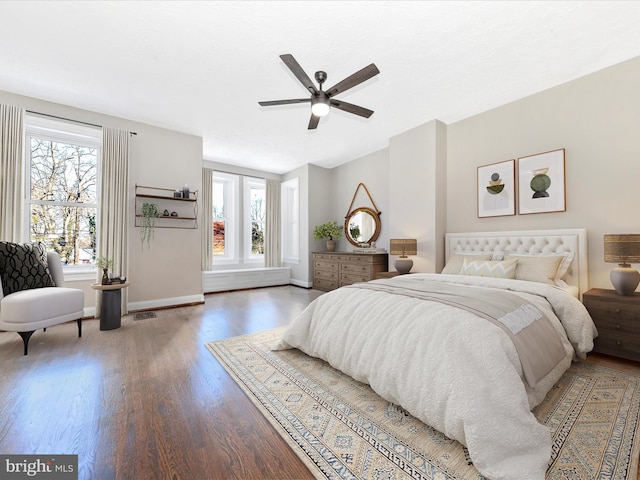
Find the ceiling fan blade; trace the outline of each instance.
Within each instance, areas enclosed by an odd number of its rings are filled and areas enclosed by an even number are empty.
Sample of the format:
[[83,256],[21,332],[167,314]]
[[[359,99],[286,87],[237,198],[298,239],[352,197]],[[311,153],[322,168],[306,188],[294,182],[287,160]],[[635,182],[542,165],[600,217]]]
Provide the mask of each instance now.
[[308,129],[316,129],[318,125],[320,118],[321,117],[312,114],[309,122]]
[[257,102],[262,106],[267,106],[284,105],[289,104],[304,103],[308,103],[312,100],[310,98],[307,98],[303,99],[291,99],[287,100],[267,101],[263,101]]
[[326,91],[326,94],[330,97],[343,92],[363,82],[380,73],[379,69],[372,63],[338,83]]
[[339,100],[334,99],[330,99],[331,105],[341,110],[364,117],[369,118],[374,112],[374,111],[349,103]]
[[314,94],[318,92],[317,88],[315,86],[311,80],[299,64],[291,54],[284,54],[279,56],[287,66],[298,79],[309,91],[309,92]]

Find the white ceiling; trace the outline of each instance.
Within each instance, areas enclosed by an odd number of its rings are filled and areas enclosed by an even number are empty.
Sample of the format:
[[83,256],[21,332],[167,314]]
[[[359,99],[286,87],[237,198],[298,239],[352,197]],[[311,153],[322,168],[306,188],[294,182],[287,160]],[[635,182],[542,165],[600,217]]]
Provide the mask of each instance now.
[[[406,1],[280,1],[179,1],[171,2],[149,1],[0,1],[0,89],[201,136],[206,159],[282,174],[306,163],[332,167],[387,146],[390,137],[434,119],[451,123],[640,55],[640,2],[632,1]],[[382,73],[335,98],[375,110],[373,117],[365,119],[335,109],[321,120],[317,130],[308,131],[309,104],[260,108],[258,101],[306,97],[308,93],[278,57],[285,53],[293,54],[312,80],[315,70],[328,72],[327,88],[368,64],[375,63]]]

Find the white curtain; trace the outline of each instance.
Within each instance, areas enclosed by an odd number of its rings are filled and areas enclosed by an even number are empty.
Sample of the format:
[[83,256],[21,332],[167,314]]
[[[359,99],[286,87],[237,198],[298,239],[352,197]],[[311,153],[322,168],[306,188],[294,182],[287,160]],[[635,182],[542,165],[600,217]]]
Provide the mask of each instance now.
[[0,240],[15,242],[21,242],[21,228],[23,193],[23,166],[24,110],[18,107],[0,104]]
[[281,266],[281,182],[277,180],[266,179],[266,218],[265,225],[264,252],[265,267],[277,267]]
[[201,237],[202,263],[201,267],[204,272],[212,269],[213,218],[212,206],[213,202],[213,170],[208,168],[202,168],[202,206],[203,204]]
[[[129,166],[130,132],[107,127],[103,127],[103,144],[102,148],[100,206],[98,257],[106,257],[113,261],[112,273],[128,278],[128,257],[127,253],[128,239],[129,181]],[[128,313],[127,307],[128,299],[127,288],[121,289],[122,301],[121,311],[123,315]],[[97,292],[96,309],[96,317],[100,312],[100,292]],[[102,273],[98,272],[98,282]]]

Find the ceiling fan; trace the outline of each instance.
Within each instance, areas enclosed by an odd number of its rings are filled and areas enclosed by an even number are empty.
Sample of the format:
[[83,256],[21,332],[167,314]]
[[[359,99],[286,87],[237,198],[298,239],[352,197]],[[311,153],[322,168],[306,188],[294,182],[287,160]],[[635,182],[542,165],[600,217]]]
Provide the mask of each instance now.
[[322,86],[328,77],[325,71],[319,71],[315,73],[315,78],[319,85],[318,89],[291,54],[282,54],[280,58],[312,95],[308,98],[257,102],[262,106],[270,106],[301,103],[311,103],[312,114],[309,122],[308,129],[316,129],[321,116],[328,114],[331,106],[350,113],[369,118],[374,112],[368,109],[333,98],[337,94],[341,93],[363,82],[380,73],[376,65],[372,63],[346,78],[324,92]]

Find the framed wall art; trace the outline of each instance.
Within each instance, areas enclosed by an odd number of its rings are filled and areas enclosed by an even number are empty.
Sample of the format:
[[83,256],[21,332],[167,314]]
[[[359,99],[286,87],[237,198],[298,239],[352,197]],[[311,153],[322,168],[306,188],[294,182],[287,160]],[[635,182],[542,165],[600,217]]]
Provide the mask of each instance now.
[[518,214],[526,214],[556,212],[566,211],[565,148],[524,157],[518,158],[518,187],[519,195]]
[[515,215],[515,159],[505,161],[477,167],[477,196],[478,218],[489,217]]

